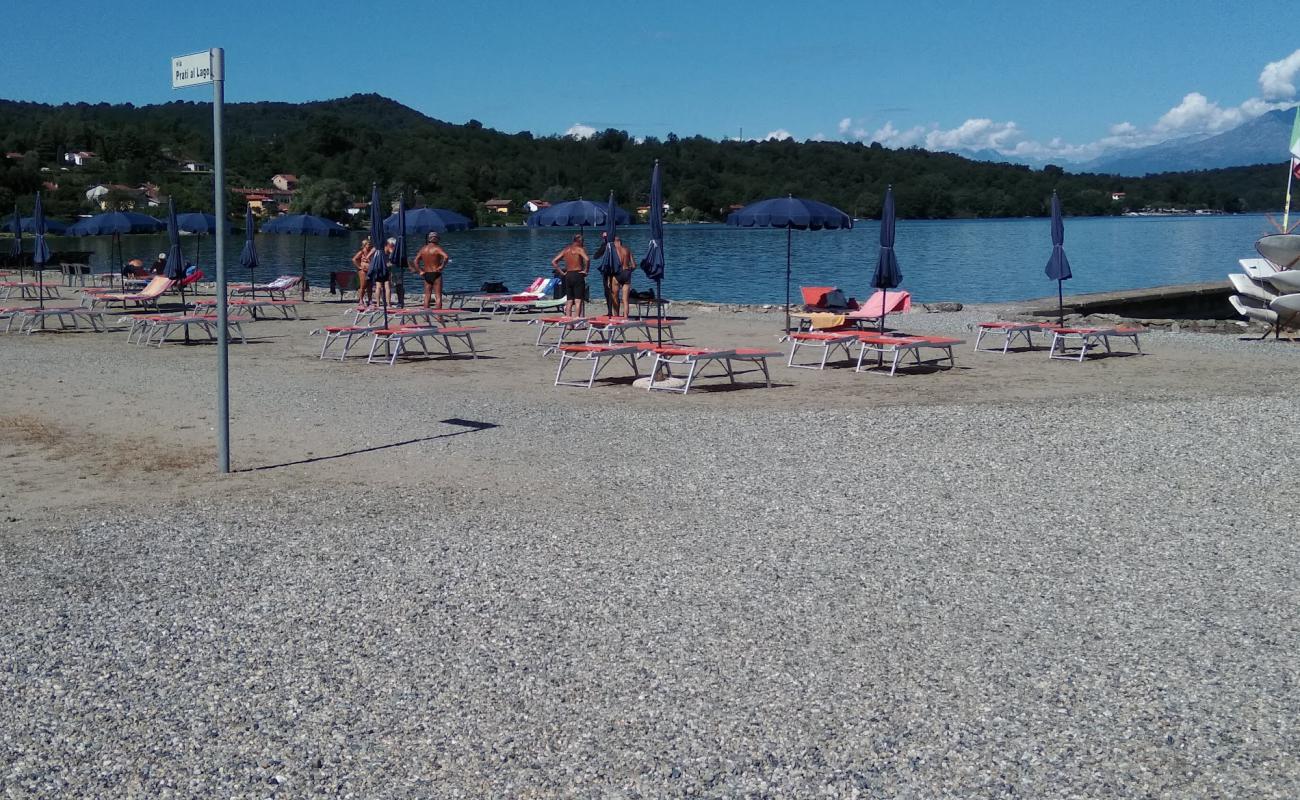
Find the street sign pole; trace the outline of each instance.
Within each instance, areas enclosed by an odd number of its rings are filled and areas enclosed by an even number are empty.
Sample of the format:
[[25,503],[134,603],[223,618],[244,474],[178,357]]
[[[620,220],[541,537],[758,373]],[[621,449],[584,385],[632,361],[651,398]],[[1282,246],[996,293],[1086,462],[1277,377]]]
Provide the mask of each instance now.
[[215,255],[218,341],[218,468],[221,473],[230,473],[229,426],[228,348],[229,344],[227,290],[225,263],[225,241],[226,201],[223,130],[224,98],[224,48],[212,48],[213,76],[214,197],[214,213],[217,221]]
[[173,58],[171,64],[173,89],[209,83],[213,84],[214,190],[216,297],[218,340],[217,386],[218,390],[217,407],[218,468],[221,473],[230,473],[228,364],[227,291],[225,267],[225,241],[226,209],[223,130],[224,94],[224,48],[213,48],[207,51]]

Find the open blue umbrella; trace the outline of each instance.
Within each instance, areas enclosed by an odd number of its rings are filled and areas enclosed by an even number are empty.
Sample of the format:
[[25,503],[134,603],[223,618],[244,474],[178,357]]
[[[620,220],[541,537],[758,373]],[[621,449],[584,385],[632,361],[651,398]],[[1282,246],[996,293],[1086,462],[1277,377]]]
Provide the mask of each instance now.
[[[873,288],[885,291],[899,287],[903,278],[894,249],[896,213],[892,186],[888,186],[883,205],[880,234],[880,245],[877,265],[870,284]],[[886,304],[882,301],[879,329],[883,334]]]
[[474,221],[454,211],[437,208],[419,208],[406,210],[404,214],[400,211],[390,215],[384,221],[384,230],[386,235],[393,235],[399,231],[399,219],[404,222],[407,233],[422,236],[430,232],[463,231],[474,227]]
[[387,304],[387,284],[390,278],[389,266],[383,243],[383,229],[380,202],[380,194],[376,184],[372,184],[372,195],[370,205],[371,224],[370,229],[371,241],[375,244],[370,260],[367,277],[375,292],[380,296],[385,329],[388,325]]
[[284,215],[262,225],[261,233],[284,235],[296,235],[302,237],[301,278],[301,296],[304,301],[307,286],[306,275],[306,236],[347,236],[348,230],[338,223],[321,217],[307,214]]
[[[14,220],[7,221],[0,229],[11,232],[35,233],[35,217],[19,218],[15,216]],[[66,231],[68,226],[56,220],[45,219],[46,235],[63,235]]]
[[852,229],[852,217],[832,206],[818,201],[787,196],[786,198],[774,198],[753,203],[729,215],[725,224],[741,227],[783,228],[787,230],[787,241],[785,330],[790,331],[791,230],[823,230]]
[[1062,282],[1072,278],[1072,271],[1064,250],[1064,230],[1061,205],[1058,196],[1054,190],[1051,202],[1051,227],[1052,251],[1045,268],[1046,276],[1058,282],[1058,324],[1063,324],[1063,293]]
[[652,172],[649,200],[649,240],[645,254],[640,262],[640,266],[648,277],[655,282],[657,316],[659,323],[658,343],[662,346],[662,307],[661,286],[665,271],[665,261],[663,245],[663,199],[660,165],[656,158]]
[[605,226],[609,208],[613,208],[616,224],[631,224],[631,218],[628,212],[612,204],[612,198],[609,206],[595,202],[580,199],[558,203],[533,213],[526,220],[526,225],[532,227],[570,227]]
[[23,251],[19,213],[17,204],[15,204],[12,225],[13,229],[17,231],[14,235],[11,245],[10,255],[13,261],[19,267],[20,277],[20,281],[24,279],[23,260]]
[[[167,253],[167,263],[163,275],[170,280],[177,282],[181,295],[182,314],[187,307],[185,296],[185,287],[180,283],[185,277],[184,256],[180,242],[180,229],[173,198],[169,196],[168,203],[168,212],[166,222],[169,240],[169,247]],[[186,330],[186,342],[189,343],[188,326],[184,326]],[[219,303],[225,298],[218,298]]]
[[246,238],[239,259],[240,265],[250,270],[250,279],[251,295],[255,300],[255,280],[254,271],[258,265],[258,257],[254,239],[255,229],[253,212],[251,207],[246,207],[245,222]]
[[[211,235],[216,233],[218,229],[215,215],[202,212],[187,212],[176,215],[177,226],[180,231],[198,235]],[[201,240],[196,237],[196,245],[195,264],[199,263],[199,250]],[[224,224],[225,233],[232,233],[233,226],[227,220]]]
[[[76,222],[67,229],[66,234],[72,236],[90,236],[109,235],[113,236],[113,245],[117,252],[118,258],[117,272],[120,274],[123,268],[123,257],[121,236],[125,234],[150,233],[158,233],[164,226],[160,221],[151,216],[132,211],[109,211]],[[113,271],[110,267],[110,283]]]
[[35,197],[34,214],[34,230],[35,238],[33,252],[33,260],[34,268],[38,275],[38,297],[39,307],[43,310],[43,276],[44,266],[50,259],[51,254],[45,239],[46,229],[41,194],[38,190]]

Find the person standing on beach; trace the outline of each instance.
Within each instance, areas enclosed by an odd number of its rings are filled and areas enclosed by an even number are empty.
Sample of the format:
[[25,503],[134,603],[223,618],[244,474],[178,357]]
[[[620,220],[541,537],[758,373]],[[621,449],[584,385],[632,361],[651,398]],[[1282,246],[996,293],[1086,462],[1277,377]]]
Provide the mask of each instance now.
[[429,308],[432,297],[434,303],[433,307],[440,309],[443,305],[443,271],[450,258],[440,244],[440,235],[435,232],[429,232],[426,238],[426,243],[411,262],[412,267],[422,278],[425,282],[423,298],[423,306]]
[[620,268],[612,277],[614,282],[613,297],[615,304],[615,309],[612,313],[616,316],[628,316],[630,305],[630,295],[635,261],[631,250],[622,241],[620,236],[615,235],[614,246]]
[[[607,308],[607,313],[611,316],[618,316],[617,286],[614,273],[605,274],[602,268],[602,280]],[[593,257],[598,263],[605,255],[609,247],[608,237],[607,233],[601,232],[601,243]]]
[[[581,317],[585,315],[586,279],[590,262],[583,243],[583,237],[581,233],[574,235],[572,242],[557,254],[551,261],[553,269],[562,274],[566,293],[565,315]],[[559,268],[563,261],[563,270]]]
[[352,257],[352,261],[358,273],[358,288],[357,293],[359,305],[370,305],[369,293],[370,289],[367,278],[368,274],[369,263],[373,250],[371,239],[367,237],[362,240],[360,248],[356,254]]

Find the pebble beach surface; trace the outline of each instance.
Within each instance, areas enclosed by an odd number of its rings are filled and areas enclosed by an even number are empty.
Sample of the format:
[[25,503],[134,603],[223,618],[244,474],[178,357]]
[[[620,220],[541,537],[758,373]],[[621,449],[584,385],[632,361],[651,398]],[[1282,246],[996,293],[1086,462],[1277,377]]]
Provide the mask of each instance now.
[[[620,380],[588,390],[553,388],[554,361],[537,355],[531,326],[488,320],[480,361],[434,359],[386,367],[318,362],[307,330],[338,319],[337,307],[314,303],[307,322],[255,322],[253,343],[231,350],[235,475],[212,475],[211,346],[129,349],[119,333],[0,337],[0,448],[9,478],[0,494],[0,797],[164,797],[1294,797],[1300,794],[1300,547],[1294,533],[1296,456],[1278,440],[1300,422],[1292,391],[1300,369],[1294,345],[1203,335],[1150,335],[1143,355],[1058,364],[1039,353],[958,354],[956,370],[887,377],[773,368],[775,387],[650,396]],[[775,344],[771,315],[695,313],[684,327],[698,343]],[[996,308],[905,316],[900,328],[960,333]]]

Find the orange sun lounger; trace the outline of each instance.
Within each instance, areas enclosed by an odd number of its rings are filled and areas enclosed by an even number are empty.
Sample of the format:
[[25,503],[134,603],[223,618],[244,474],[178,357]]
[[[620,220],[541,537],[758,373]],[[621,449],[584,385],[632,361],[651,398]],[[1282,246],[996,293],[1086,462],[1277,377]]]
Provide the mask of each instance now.
[[[1114,338],[1126,338],[1131,340],[1138,354],[1142,354],[1139,337],[1145,330],[1141,328],[1077,328],[1046,325],[1042,329],[1053,334],[1053,338],[1048,359],[1083,361],[1090,351],[1103,346],[1107,354],[1113,353],[1110,340]],[[1078,350],[1076,355],[1069,351],[1071,341],[1078,342]]]
[[1000,333],[1004,335],[1004,342],[1001,348],[986,348],[983,352],[999,352],[1003,354],[1007,353],[1012,342],[1018,337],[1023,338],[1028,348],[1032,350],[1034,346],[1031,333],[1046,330],[1042,323],[1024,322],[996,321],[980,323],[977,326],[979,330],[974,346],[975,353],[981,351],[980,343],[986,335]]
[[[946,337],[924,336],[883,335],[872,333],[861,333],[856,336],[860,347],[854,372],[871,371],[872,367],[863,365],[867,355],[874,353],[880,356],[883,364],[884,355],[890,356],[889,376],[894,376],[901,361],[910,353],[918,366],[927,363],[939,364],[946,359],[951,370],[955,365],[952,348],[956,345],[964,344],[965,340]],[[940,351],[941,355],[928,361],[922,359],[920,350],[931,349]]]
[[[457,355],[451,344],[451,339],[459,339],[467,344],[471,358],[478,359],[478,354],[472,339],[472,334],[483,333],[485,329],[480,327],[446,327],[422,325],[410,325],[375,329],[367,363],[382,362],[386,360],[389,365],[393,365],[406,348],[406,342],[413,340],[418,343],[426,356],[432,355],[428,347],[428,339],[441,340],[445,353],[449,356]],[[376,359],[376,354],[381,345],[388,349],[387,358]]]
[[[627,361],[632,368],[634,379],[640,376],[636,359],[642,348],[632,344],[561,344],[554,347],[560,358],[554,386],[573,386],[585,388],[591,388],[597,376],[610,362],[621,359]],[[586,362],[591,364],[591,373],[585,381],[563,380],[564,369],[571,363],[576,361]]]

